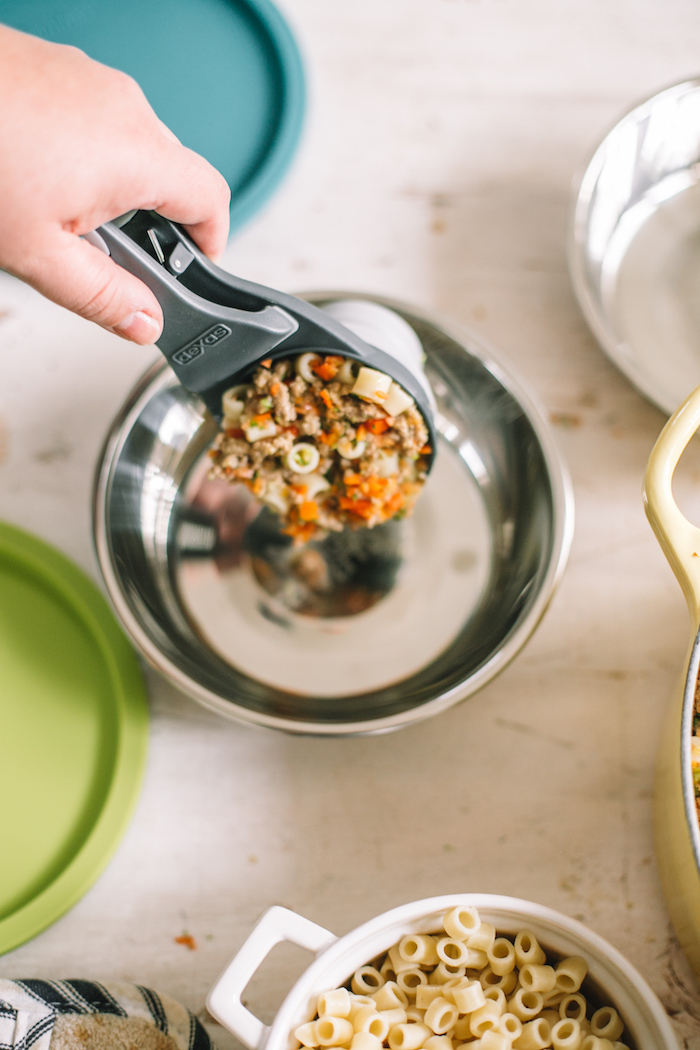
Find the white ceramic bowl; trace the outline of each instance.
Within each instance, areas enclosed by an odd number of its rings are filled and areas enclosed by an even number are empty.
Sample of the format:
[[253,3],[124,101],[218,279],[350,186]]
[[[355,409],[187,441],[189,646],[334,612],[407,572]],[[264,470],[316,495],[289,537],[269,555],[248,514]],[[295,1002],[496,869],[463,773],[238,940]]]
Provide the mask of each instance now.
[[[515,898],[484,894],[462,894],[436,897],[412,902],[378,916],[340,938],[296,913],[277,906],[266,911],[209,994],[207,1004],[211,1014],[251,1050],[291,1050],[299,1044],[292,1034],[296,1026],[314,1018],[318,994],[342,985],[355,970],[394,945],[406,934],[436,932],[446,911],[458,905],[477,907],[483,920],[493,924],[500,933],[511,935],[524,928],[531,930],[546,949],[565,956],[581,955],[589,962],[589,978],[599,987],[602,996],[617,1009],[625,1023],[625,1042],[639,1050],[678,1050],[678,1045],[664,1009],[647,983],[616,949],[580,923],[541,905]],[[315,953],[315,959],[294,986],[282,1004],[271,1027],[265,1025],[241,1004],[241,994],[271,948],[283,941],[290,941]]]

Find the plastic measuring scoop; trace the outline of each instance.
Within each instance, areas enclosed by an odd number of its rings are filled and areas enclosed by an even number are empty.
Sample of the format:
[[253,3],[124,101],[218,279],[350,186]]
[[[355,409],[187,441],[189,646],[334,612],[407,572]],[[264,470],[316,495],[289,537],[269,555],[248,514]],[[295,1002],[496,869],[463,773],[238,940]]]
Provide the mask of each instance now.
[[246,381],[262,360],[310,352],[342,355],[389,376],[413,397],[427,424],[430,448],[436,448],[432,398],[418,358],[396,356],[371,344],[327,313],[298,298],[235,277],[209,261],[180,227],[153,212],[137,211],[112,222],[85,236],[89,242],[110,254],[115,261],[143,281],[153,291],[163,310],[164,328],[157,344],[184,387],[199,396],[218,423],[222,418],[221,396],[228,387]]

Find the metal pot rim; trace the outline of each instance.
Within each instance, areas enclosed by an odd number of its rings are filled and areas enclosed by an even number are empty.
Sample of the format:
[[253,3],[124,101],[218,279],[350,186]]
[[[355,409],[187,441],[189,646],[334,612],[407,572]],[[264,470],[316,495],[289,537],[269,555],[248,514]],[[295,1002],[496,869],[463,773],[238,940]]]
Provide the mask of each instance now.
[[447,709],[475,692],[506,667],[528,640],[544,615],[565,568],[573,536],[574,520],[573,492],[568,472],[545,418],[544,408],[510,367],[506,367],[495,352],[467,328],[435,313],[416,309],[398,301],[370,294],[330,291],[306,293],[303,297],[313,301],[346,298],[364,298],[406,313],[437,328],[462,345],[491,372],[522,408],[540,444],[552,492],[552,545],[550,559],[538,594],[522,622],[500,649],[471,676],[439,697],[397,714],[376,719],[338,724],[303,722],[253,711],[220,697],[185,674],[164,655],[140,625],[124,598],[111,559],[104,513],[113,468],[133,421],[153,392],[168,382],[171,374],[165,362],[158,361],[149,368],[133,389],[111,426],[98,460],[93,491],[93,537],[97,556],[109,597],[118,616],[135,645],[151,665],[184,692],[212,711],[249,724],[279,729],[296,734],[324,736],[379,734],[422,721]]

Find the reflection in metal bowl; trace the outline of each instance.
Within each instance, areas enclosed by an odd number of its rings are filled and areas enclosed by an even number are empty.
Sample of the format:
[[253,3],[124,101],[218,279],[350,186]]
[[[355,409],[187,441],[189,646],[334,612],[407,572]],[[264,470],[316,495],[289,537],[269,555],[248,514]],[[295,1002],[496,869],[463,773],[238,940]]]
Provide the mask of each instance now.
[[589,163],[578,190],[572,221],[569,248],[570,271],[579,303],[603,350],[644,395],[669,414],[700,382],[700,85],[698,79],[670,87],[633,109],[606,136]]
[[[436,463],[412,517],[371,530],[348,531],[302,549],[292,547],[269,512],[262,512],[245,489],[207,480],[207,450],[216,429],[196,398],[181,388],[165,365],[157,365],[144,377],[113,426],[99,466],[95,494],[95,540],[102,571],[117,612],[142,653],[174,683],[207,706],[232,717],[294,731],[328,734],[381,731],[418,721],[461,700],[493,677],[522,647],[542,615],[565,563],[572,531],[572,507],[566,478],[546,424],[526,393],[487,352],[461,330],[386,301],[414,327],[427,353],[426,371],[437,399],[440,440]],[[313,298],[319,305],[337,295]]]

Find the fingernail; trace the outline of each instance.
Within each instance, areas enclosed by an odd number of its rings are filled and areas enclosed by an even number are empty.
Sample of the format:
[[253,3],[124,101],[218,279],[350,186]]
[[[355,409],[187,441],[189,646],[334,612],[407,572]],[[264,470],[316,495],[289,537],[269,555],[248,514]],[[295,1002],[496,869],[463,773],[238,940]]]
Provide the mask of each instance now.
[[121,335],[125,336],[134,341],[143,344],[151,344],[157,339],[161,331],[161,326],[158,321],[143,311],[137,311],[128,315],[120,322],[114,326],[114,330]]

